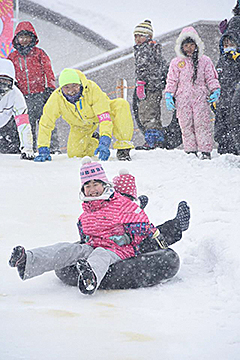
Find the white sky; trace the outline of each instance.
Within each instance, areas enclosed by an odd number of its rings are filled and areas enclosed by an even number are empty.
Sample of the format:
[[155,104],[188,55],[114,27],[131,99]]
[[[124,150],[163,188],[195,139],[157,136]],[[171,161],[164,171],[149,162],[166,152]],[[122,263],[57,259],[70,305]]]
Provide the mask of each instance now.
[[117,0],[91,0],[85,1],[67,0],[32,0],[35,2],[66,16],[93,30],[119,46],[131,46],[133,43],[133,28],[140,22],[146,19],[152,19],[155,35],[160,35],[167,32],[184,26],[190,23],[200,20],[213,20],[220,21],[225,18],[229,19],[232,15],[231,10],[236,5],[236,0],[174,0],[129,0],[125,3]]

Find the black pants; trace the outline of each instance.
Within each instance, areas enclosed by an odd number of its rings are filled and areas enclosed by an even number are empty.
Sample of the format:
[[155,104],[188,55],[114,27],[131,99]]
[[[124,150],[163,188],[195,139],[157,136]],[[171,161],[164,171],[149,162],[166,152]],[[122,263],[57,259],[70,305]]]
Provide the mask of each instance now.
[[[180,226],[179,220],[177,219],[172,219],[174,220],[169,220],[167,221],[163,224],[157,226],[157,227],[160,231],[160,232],[169,246],[175,243],[180,240],[181,240],[182,236],[182,232]],[[159,246],[156,240],[152,238],[145,238],[139,245],[139,252],[141,253],[145,253],[159,250]]]
[[[44,93],[35,93],[37,94],[33,94],[25,95],[25,99],[27,104],[29,117],[33,138],[33,148],[35,152],[37,149],[37,124],[39,121],[43,111],[43,108],[47,100],[46,94]],[[59,144],[58,137],[57,128],[55,128],[52,133],[50,149],[50,151],[55,151],[59,150]]]
[[7,154],[19,154],[20,152],[20,148],[19,150],[20,144],[19,137],[17,127],[13,116],[8,123],[0,129],[0,153]]

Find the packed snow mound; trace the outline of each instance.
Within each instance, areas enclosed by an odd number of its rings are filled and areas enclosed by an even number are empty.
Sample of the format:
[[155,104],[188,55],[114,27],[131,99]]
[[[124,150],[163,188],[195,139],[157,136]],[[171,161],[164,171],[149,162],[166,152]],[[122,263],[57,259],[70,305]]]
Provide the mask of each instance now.
[[[157,225],[176,216],[178,202],[187,200],[191,210],[190,228],[183,234],[183,239],[171,247],[180,256],[180,270],[172,280],[152,288],[121,291],[97,291],[95,295],[87,298],[80,294],[77,288],[66,286],[51,272],[27,281],[20,280],[16,270],[7,265],[13,246],[22,245],[29,249],[65,241],[72,242],[79,240],[76,223],[81,211],[79,196],[81,159],[68,159],[66,155],[53,155],[53,162],[39,163],[20,160],[18,155],[0,155],[1,193],[0,212],[1,216],[0,229],[0,271],[2,275],[0,282],[0,309],[1,325],[4,330],[0,339],[1,356],[6,360],[21,359],[27,360],[54,359],[62,360],[80,358],[92,360],[96,360],[117,359],[159,360],[159,353],[162,358],[174,360],[197,359],[239,360],[240,286],[239,240],[240,196],[240,158],[233,155],[218,155],[214,149],[211,160],[201,160],[178,149],[168,151],[159,149],[151,151],[131,151],[133,161],[124,163],[125,168],[136,177],[138,195],[145,194],[150,198],[145,210],[152,222]],[[109,179],[117,175],[123,164],[116,160],[115,150],[111,150],[111,160],[102,163]]]

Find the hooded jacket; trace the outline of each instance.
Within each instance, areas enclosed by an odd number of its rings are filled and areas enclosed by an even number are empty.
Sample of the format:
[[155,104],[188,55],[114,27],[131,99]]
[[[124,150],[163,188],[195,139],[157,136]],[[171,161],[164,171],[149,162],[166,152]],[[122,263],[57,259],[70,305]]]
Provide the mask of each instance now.
[[224,54],[224,52],[223,41],[226,36],[232,36],[237,44],[237,52],[240,52],[240,15],[234,15],[229,21],[227,25],[227,28],[223,34],[220,40],[219,45],[220,50],[220,54]]
[[[16,28],[13,40],[13,45],[16,50],[11,53],[8,57],[14,64],[16,73],[16,78],[17,84],[21,91],[25,95],[39,93],[44,92],[47,87],[55,89],[55,77],[51,65],[50,59],[46,53],[40,48],[36,47],[39,41],[38,37],[34,28],[32,24],[27,21],[23,21],[18,24]],[[17,49],[19,45],[17,38],[18,34],[22,31],[26,31],[31,32],[35,36],[35,40],[33,46],[30,50],[26,55],[22,55]]]
[[[16,123],[19,136],[20,144],[20,149],[32,150],[32,135],[30,126],[29,121],[29,117],[27,111],[27,107],[25,99],[23,95],[19,89],[13,84],[13,88],[9,91],[1,98],[0,103],[0,131],[11,119],[13,115]],[[14,69],[13,65],[10,60],[4,59],[0,59],[0,75],[6,75],[14,80]]]
[[110,113],[111,118],[114,118],[114,113],[112,106],[115,100],[110,100],[108,97],[95,82],[88,80],[82,72],[78,70],[75,70],[80,78],[83,88],[82,94],[79,100],[74,104],[68,101],[63,94],[60,87],[53,92],[45,105],[43,109],[43,114],[40,120],[38,140],[38,147],[49,146],[50,143],[51,133],[55,126],[56,121],[60,116],[72,127],[76,127],[86,131],[87,134],[99,124],[100,136],[106,135],[107,136],[112,137],[112,133],[113,125],[112,121],[103,121],[99,122],[98,116],[107,112]]
[[[171,61],[167,79],[167,84],[164,92],[171,92],[177,99],[181,99],[180,101],[183,105],[185,101],[189,101],[189,96],[195,94],[194,97],[203,98],[207,99],[207,96],[213,91],[220,87],[217,73],[211,60],[209,57],[203,54],[204,50],[204,45],[196,30],[192,27],[187,27],[182,30],[176,42],[175,51],[178,56]],[[198,68],[196,81],[193,85],[192,79],[194,70],[193,59],[184,55],[181,49],[182,42],[189,37],[194,40],[198,48]]]

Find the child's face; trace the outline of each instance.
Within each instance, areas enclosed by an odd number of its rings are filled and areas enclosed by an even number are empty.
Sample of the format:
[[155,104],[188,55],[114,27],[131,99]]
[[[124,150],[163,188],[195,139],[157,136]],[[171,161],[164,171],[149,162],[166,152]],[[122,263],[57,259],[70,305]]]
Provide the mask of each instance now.
[[140,45],[146,41],[147,39],[147,37],[143,35],[135,34],[137,35],[134,35],[136,45]]
[[104,191],[104,188],[103,183],[93,180],[92,180],[88,182],[84,185],[84,192],[85,196],[90,197],[97,197],[101,196]]
[[24,47],[28,46],[31,42],[32,39],[30,35],[24,34],[19,34],[18,37],[18,41],[20,45]]
[[80,84],[72,83],[73,84],[68,84],[62,87],[62,89],[65,95],[73,96],[77,94],[80,90]]
[[229,38],[225,38],[223,41],[223,44],[224,48],[232,47],[236,47],[236,45],[234,41]]
[[186,55],[190,57],[193,55],[193,54],[196,48],[196,44],[192,42],[188,42],[190,43],[186,43],[183,45],[183,49],[184,53],[188,54]]

